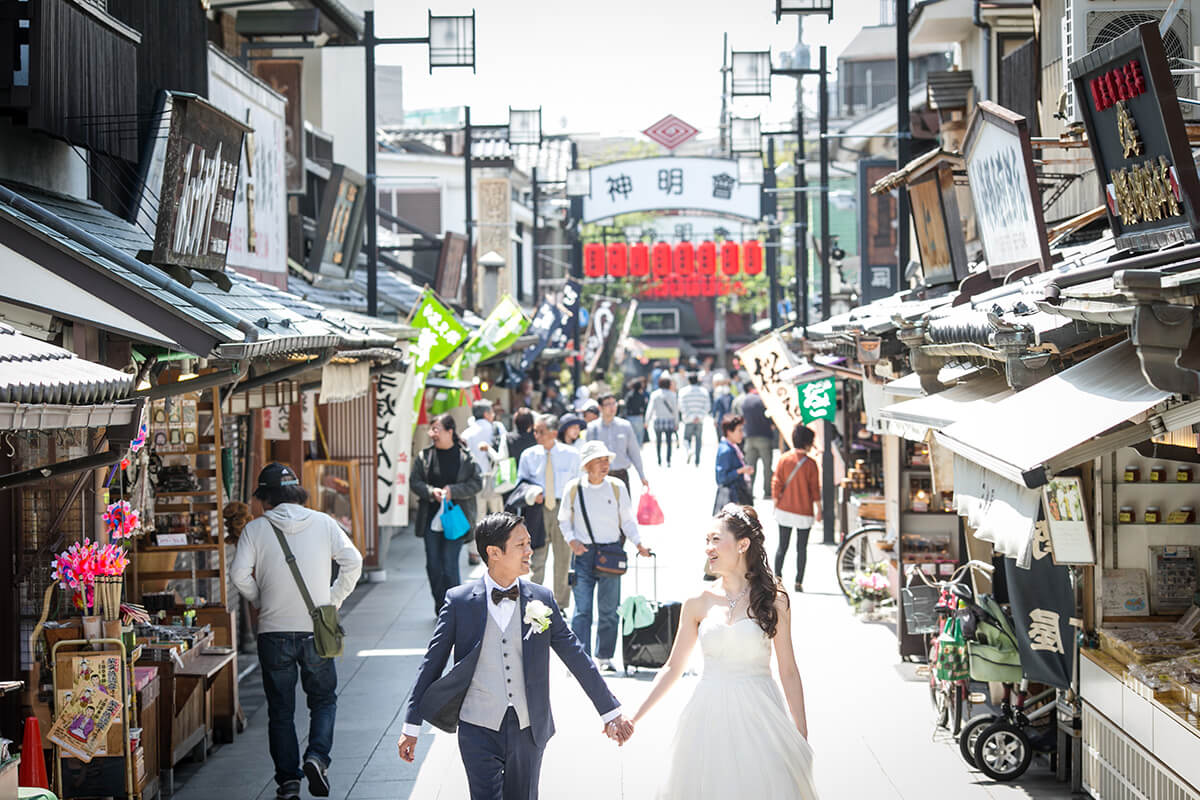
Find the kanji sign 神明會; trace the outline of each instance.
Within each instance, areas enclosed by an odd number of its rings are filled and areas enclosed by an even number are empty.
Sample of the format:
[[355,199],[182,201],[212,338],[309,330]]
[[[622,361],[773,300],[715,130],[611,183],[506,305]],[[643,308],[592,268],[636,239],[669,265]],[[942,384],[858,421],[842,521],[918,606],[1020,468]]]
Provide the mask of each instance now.
[[590,222],[632,212],[662,210],[693,210],[756,221],[761,218],[761,194],[759,186],[738,182],[737,162],[727,159],[700,157],[658,157],[615,162],[592,167],[592,193],[583,198],[583,222]]
[[1076,60],[1068,67],[1103,191],[1103,198],[1118,249],[1139,251],[1157,250],[1175,243],[1195,241],[1200,233],[1200,186],[1171,72],[1156,22],[1146,22]]

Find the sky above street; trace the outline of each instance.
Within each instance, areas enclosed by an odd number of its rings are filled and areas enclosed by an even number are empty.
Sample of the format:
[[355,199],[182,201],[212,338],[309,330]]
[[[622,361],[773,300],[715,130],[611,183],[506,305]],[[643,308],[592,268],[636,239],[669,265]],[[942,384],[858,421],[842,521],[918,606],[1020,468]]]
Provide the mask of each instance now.
[[[477,70],[441,69],[429,74],[426,48],[417,44],[379,48],[378,62],[404,66],[404,110],[469,104],[476,124],[505,124],[508,108],[542,107],[544,131],[631,136],[667,114],[674,114],[700,129],[702,136],[715,136],[719,117],[723,34],[728,33],[730,49],[785,51],[796,45],[797,18],[786,16],[776,25],[772,0],[485,0],[476,0]],[[813,47],[814,68],[819,44],[828,45],[831,72],[835,69],[836,57],[862,25],[878,23],[878,0],[837,0],[832,24],[819,17],[806,17],[804,41]],[[441,2],[431,6],[387,0],[376,4],[378,36],[424,36],[428,9],[439,15],[471,14],[471,2]],[[795,95],[794,78],[776,77],[769,107],[765,98],[740,98],[734,111],[764,112],[764,121],[789,119]],[[806,79],[811,103],[815,105],[816,77]]]

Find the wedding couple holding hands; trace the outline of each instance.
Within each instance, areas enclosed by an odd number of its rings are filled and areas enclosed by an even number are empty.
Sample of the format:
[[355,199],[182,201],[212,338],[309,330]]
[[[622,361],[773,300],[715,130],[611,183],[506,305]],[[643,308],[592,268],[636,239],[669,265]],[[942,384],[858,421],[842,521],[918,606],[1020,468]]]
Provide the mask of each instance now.
[[[456,733],[473,800],[536,800],[543,750],[555,730],[549,702],[549,654],[552,648],[575,677],[600,715],[607,735],[622,745],[640,722],[681,676],[698,641],[704,656],[704,672],[681,715],[664,766],[658,800],[746,797],[816,800],[803,691],[791,640],[790,604],[767,560],[762,527],[752,507],[729,504],[716,515],[704,541],[709,569],[719,580],[685,602],[671,656],[638,711],[630,719],[567,624],[549,589],[520,578],[530,571],[531,540],[520,518],[504,512],[487,516],[476,526],[476,540],[488,571],[482,578],[449,590],[410,698],[398,748],[401,759],[412,763],[423,719],[443,730]],[[769,664],[774,646],[780,683],[773,678]],[[453,655],[453,666],[442,674]]]

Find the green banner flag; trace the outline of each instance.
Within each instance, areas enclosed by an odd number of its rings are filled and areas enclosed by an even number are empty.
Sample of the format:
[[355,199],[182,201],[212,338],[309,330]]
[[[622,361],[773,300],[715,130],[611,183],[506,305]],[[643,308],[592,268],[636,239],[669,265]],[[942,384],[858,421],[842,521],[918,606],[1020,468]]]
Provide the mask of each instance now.
[[[453,380],[460,380],[465,369],[503,352],[521,336],[530,324],[517,303],[506,294],[489,315],[482,326],[470,334],[464,347],[450,367],[448,377]],[[444,413],[462,404],[462,390],[452,389],[439,389],[431,405],[431,413],[437,414]]]
[[819,419],[834,420],[836,412],[836,386],[834,378],[827,378],[798,385],[798,389],[803,423],[807,424]]
[[441,303],[434,292],[426,291],[412,319],[412,325],[418,332],[418,339],[410,346],[410,354],[415,372],[426,372],[449,355],[466,339],[468,331],[451,310]]

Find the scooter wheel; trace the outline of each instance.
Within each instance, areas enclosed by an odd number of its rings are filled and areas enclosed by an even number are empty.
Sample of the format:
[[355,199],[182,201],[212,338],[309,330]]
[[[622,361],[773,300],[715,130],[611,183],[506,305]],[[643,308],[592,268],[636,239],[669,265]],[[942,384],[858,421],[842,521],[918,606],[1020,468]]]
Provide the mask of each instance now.
[[999,719],[996,715],[986,714],[974,717],[964,725],[959,737],[960,753],[964,759],[972,768],[976,767],[975,754],[974,756],[975,747],[981,733],[988,727],[995,723]]
[[974,749],[975,763],[976,767],[991,779],[998,781],[1011,781],[1020,777],[1027,770],[1033,755],[1031,743],[1024,731],[1007,720],[1000,720],[987,727],[980,733]]

